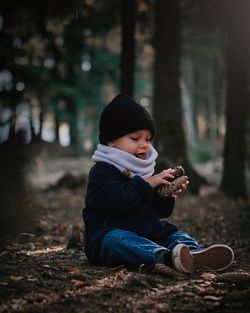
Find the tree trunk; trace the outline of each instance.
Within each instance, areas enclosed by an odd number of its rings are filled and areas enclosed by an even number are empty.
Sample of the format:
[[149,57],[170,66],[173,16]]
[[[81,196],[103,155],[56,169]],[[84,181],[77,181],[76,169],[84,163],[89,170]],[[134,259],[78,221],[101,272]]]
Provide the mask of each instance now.
[[134,94],[134,82],[135,60],[135,30],[136,8],[136,0],[121,0],[121,14],[122,36],[121,61],[121,87],[120,85],[121,92],[125,93],[132,98]]
[[59,143],[59,131],[60,123],[59,114],[58,99],[56,99],[56,108],[54,113],[55,115],[55,141]]
[[35,131],[33,122],[32,111],[32,107],[30,104],[29,109],[29,118],[30,128],[31,134],[30,139],[31,143],[34,139],[35,137]]
[[183,126],[182,107],[181,103],[180,84],[180,71],[181,39],[180,13],[179,0],[169,0],[169,1],[155,0],[155,47],[156,53],[155,57],[154,80],[155,85],[154,98],[153,114],[157,129],[157,133],[155,138],[154,143],[158,150],[159,156],[158,170],[162,167],[171,166],[181,164],[185,167],[187,174],[192,182],[189,189],[194,192],[198,192],[201,183],[206,183],[192,168],[187,158],[185,136]]
[[185,74],[185,77],[183,77],[180,84],[181,86],[181,99],[183,106],[183,110],[185,119],[186,131],[186,142],[187,142],[189,146],[193,147],[197,144],[196,131],[196,120],[194,102],[194,71],[193,64],[194,63],[189,60],[185,60],[187,61],[182,62],[182,67]]
[[245,174],[246,152],[246,134],[249,102],[248,83],[248,75],[249,23],[250,2],[247,0],[240,0],[236,3],[231,0],[224,1],[224,7],[227,36],[226,58],[227,64],[227,82],[226,105],[226,132],[224,146],[224,165],[221,186],[221,190],[230,196],[237,198],[246,196],[246,181]]
[[78,121],[77,110],[78,106],[77,102],[77,98],[79,98],[78,94],[76,93],[75,95],[68,99],[67,98],[68,106],[68,112],[69,112],[71,116],[70,125],[70,145],[76,148],[80,148],[77,146],[79,145],[78,138],[78,127],[77,129]]
[[39,118],[39,125],[38,138],[41,139],[42,137],[43,125],[44,119],[44,115],[43,108],[41,105],[40,109]]

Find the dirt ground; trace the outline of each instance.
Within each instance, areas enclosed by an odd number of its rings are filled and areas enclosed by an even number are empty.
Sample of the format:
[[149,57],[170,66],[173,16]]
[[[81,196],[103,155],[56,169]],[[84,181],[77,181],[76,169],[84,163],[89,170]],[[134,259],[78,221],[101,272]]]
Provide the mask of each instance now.
[[[33,184],[29,194],[28,201],[31,210],[36,213],[32,225],[33,230],[22,231],[15,235],[4,236],[0,241],[0,313],[25,312],[51,312],[98,312],[180,312],[216,312],[221,313],[250,312],[250,267],[249,263],[250,249],[250,202],[246,200],[232,201],[214,190],[205,190],[198,196],[191,195],[187,192],[177,199],[175,210],[170,220],[178,225],[179,229],[186,230],[198,238],[202,245],[207,246],[213,243],[223,243],[231,245],[235,252],[235,262],[228,270],[218,273],[209,271],[186,275],[175,276],[139,269],[131,269],[123,267],[113,268],[103,268],[90,265],[83,251],[83,227],[81,218],[86,180],[82,175],[86,174],[91,163],[81,158],[75,159],[71,157],[62,161],[55,158],[46,164],[42,158],[37,160],[35,165],[36,171],[30,173],[29,179]],[[63,167],[64,171],[57,173]]]

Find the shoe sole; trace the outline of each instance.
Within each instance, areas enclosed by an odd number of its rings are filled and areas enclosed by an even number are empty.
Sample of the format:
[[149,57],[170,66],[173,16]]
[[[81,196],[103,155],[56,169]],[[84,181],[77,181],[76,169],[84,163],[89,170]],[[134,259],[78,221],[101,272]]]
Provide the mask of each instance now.
[[225,245],[213,245],[209,247],[200,251],[193,252],[189,252],[194,259],[194,269],[197,270],[208,269],[212,270],[219,271],[223,270],[229,267],[232,263],[234,259],[234,254],[233,250],[229,247]]
[[176,269],[179,271],[187,273],[192,273],[197,270],[209,270],[220,271],[225,269],[229,267],[232,263],[234,259],[234,255],[233,251],[230,247],[223,245],[213,245],[203,250],[194,252],[190,252],[187,246],[183,244],[179,244],[173,249],[172,256],[173,263]]

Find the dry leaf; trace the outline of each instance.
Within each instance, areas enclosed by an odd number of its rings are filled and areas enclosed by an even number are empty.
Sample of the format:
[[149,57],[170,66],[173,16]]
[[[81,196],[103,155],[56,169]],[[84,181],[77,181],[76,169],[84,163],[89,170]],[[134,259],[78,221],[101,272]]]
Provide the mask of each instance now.
[[205,294],[204,299],[209,300],[215,301],[219,301],[223,299],[223,296],[218,296],[206,295]]
[[36,282],[39,280],[37,278],[32,275],[28,275],[26,278],[27,281],[32,282]]
[[68,273],[77,275],[81,273],[81,269],[77,267],[73,267],[70,271],[70,272]]
[[83,286],[86,285],[86,282],[81,280],[77,280],[73,279],[72,281],[71,279],[71,283],[76,287],[78,287],[78,288]]
[[10,278],[12,280],[16,282],[18,282],[23,279],[25,278],[22,276],[15,276],[11,275]]
[[215,276],[215,274],[210,272],[205,272],[201,274],[201,277],[205,280],[212,280]]

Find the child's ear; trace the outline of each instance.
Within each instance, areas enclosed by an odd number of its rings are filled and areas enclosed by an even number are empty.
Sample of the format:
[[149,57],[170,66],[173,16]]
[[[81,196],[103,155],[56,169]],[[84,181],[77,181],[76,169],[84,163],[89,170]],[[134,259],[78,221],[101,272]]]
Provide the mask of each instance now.
[[108,144],[107,145],[111,147],[114,147],[114,143],[111,141],[106,143]]

